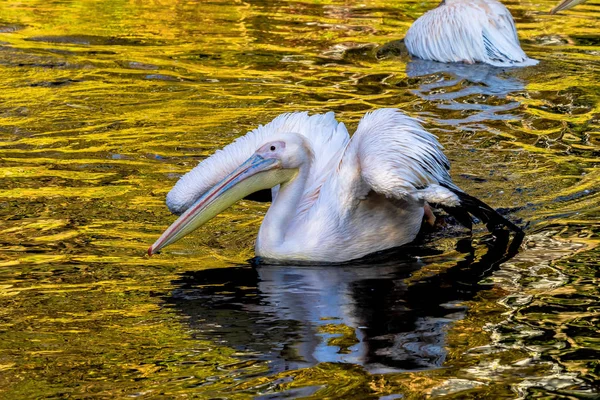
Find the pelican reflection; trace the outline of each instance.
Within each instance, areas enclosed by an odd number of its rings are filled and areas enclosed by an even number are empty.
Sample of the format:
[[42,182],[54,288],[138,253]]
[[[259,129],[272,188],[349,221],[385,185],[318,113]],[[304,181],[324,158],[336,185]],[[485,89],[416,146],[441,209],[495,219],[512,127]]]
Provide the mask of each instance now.
[[509,98],[510,94],[524,91],[526,83],[522,80],[510,75],[510,69],[500,68],[485,64],[440,63],[433,61],[414,59],[407,63],[406,73],[409,78],[418,78],[424,82],[411,92],[429,102],[433,102],[438,109],[455,111],[458,113],[444,112],[451,117],[437,120],[442,123],[453,125],[476,123],[493,120],[510,120],[518,117],[512,112],[520,107],[520,102]]
[[[371,372],[418,370],[440,367],[446,358],[445,333],[449,324],[464,317],[466,309],[463,303],[473,298],[477,292],[487,287],[478,282],[494,271],[503,261],[513,256],[520,243],[520,237],[510,242],[508,232],[500,231],[496,240],[489,239],[473,248],[469,238],[457,242],[457,251],[443,254],[429,250],[404,248],[402,252],[414,251],[411,256],[390,255],[388,259],[374,264],[368,261],[333,266],[289,265],[247,265],[229,268],[211,269],[184,273],[175,283],[177,287],[166,302],[184,315],[198,338],[236,349],[246,359],[269,361],[270,372],[302,368],[324,362],[359,364]],[[412,275],[426,265],[438,269],[435,264],[444,265],[442,272],[417,279]]]

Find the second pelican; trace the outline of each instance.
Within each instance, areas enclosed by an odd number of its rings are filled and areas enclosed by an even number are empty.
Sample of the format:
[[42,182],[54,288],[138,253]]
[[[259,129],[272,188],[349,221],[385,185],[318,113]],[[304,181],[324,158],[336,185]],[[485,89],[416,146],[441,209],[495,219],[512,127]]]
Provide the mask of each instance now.
[[306,113],[283,114],[268,124],[246,134],[205,160],[181,178],[167,196],[167,205],[171,211],[181,215],[147,251],[151,255],[194,230],[239,200],[257,191],[272,188],[273,201],[260,228],[255,248],[257,255],[270,260],[299,260],[315,262],[339,262],[359,258],[371,253],[399,246],[414,240],[420,229],[424,214],[430,212],[427,204],[444,209],[464,225],[471,227],[470,213],[488,224],[489,229],[502,225],[517,231],[521,230],[481,201],[465,193],[453,183],[448,173],[449,163],[438,141],[415,120],[395,109],[381,109],[365,115],[351,139],[343,123],[338,123],[332,113],[310,116]]
[[439,6],[429,11],[415,21],[406,34],[405,43],[409,53],[414,56],[422,59],[441,62],[462,62],[470,64],[479,62],[501,67],[514,66],[522,67],[536,65],[538,61],[527,57],[520,46],[514,21],[511,14],[505,6],[496,0],[442,0]]

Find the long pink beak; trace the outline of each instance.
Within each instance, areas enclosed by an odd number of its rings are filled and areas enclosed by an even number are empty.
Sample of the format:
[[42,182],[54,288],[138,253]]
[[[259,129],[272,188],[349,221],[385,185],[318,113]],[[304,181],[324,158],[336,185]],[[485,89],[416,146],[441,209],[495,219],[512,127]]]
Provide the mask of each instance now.
[[556,14],[557,12],[569,9],[579,4],[584,2],[586,0],[564,0],[549,12],[551,13],[549,14]]
[[191,206],[170,226],[164,232],[148,250],[149,257],[164,247],[178,240],[199,227],[232,205],[237,201],[258,190],[274,187],[270,179],[260,179],[258,174],[278,167],[276,159],[267,159],[255,154],[202,196]]

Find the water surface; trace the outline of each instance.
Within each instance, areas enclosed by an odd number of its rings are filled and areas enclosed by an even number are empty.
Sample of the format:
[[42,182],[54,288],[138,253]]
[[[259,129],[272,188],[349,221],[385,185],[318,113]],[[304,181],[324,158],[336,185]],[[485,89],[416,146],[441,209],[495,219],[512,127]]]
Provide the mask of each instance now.
[[[594,397],[598,389],[598,253],[600,205],[600,4],[593,0],[559,16],[546,15],[554,0],[506,1],[517,22],[524,49],[541,64],[527,69],[500,69],[483,66],[447,65],[408,59],[398,44],[413,20],[439,1],[56,1],[1,1],[0,9],[0,392],[5,398],[122,397],[157,398],[329,398],[384,399],[446,396],[455,398]],[[399,107],[438,135],[451,162],[456,183],[526,227],[527,235],[517,255],[506,237],[491,238],[480,225],[471,241],[462,232],[432,236],[426,245],[378,259],[336,267],[249,265],[255,237],[267,205],[244,200],[156,258],[147,258],[144,251],[173,220],[164,205],[164,197],[177,178],[219,147],[281,113],[293,111],[333,112],[353,130],[364,112],[382,107]]]

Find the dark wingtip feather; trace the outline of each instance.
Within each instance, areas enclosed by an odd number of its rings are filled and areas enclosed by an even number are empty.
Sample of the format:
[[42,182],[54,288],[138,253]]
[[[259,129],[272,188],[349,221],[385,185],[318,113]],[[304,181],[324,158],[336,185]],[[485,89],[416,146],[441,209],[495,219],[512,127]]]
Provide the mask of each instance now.
[[469,214],[464,208],[460,207],[449,207],[438,204],[434,206],[441,208],[454,218],[463,226],[472,231],[472,220]]
[[473,225],[469,214],[471,214],[479,219],[486,224],[488,230],[492,232],[502,225],[519,234],[523,234],[522,229],[507,219],[502,216],[496,211],[482,201],[459,190],[445,185],[441,185],[443,186],[458,196],[461,206],[457,207],[440,207],[458,220],[461,224],[470,229]]

